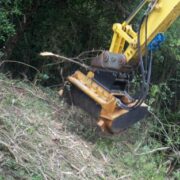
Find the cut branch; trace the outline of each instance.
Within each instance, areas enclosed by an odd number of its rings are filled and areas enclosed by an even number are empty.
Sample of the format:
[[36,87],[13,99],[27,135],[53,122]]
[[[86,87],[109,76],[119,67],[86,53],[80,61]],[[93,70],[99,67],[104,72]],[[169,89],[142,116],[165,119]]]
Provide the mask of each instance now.
[[90,69],[90,67],[89,66],[85,64],[74,60],[75,59],[67,58],[67,57],[52,53],[53,52],[41,52],[40,55],[43,56],[50,56],[58,58],[63,60],[66,61],[76,64],[86,69]]

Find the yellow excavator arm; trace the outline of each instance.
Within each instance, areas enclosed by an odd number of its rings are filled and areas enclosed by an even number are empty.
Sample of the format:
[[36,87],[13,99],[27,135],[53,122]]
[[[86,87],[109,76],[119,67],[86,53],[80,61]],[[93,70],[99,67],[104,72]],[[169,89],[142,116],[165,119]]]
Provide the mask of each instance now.
[[[101,54],[93,59],[92,58],[91,66],[92,68],[86,75],[78,70],[72,75],[68,77],[69,84],[68,88],[69,97],[73,104],[80,107],[97,119],[97,123],[101,128],[103,130],[113,133],[117,133],[127,128],[134,123],[144,118],[147,113],[148,113],[147,106],[144,101],[148,92],[150,80],[152,57],[152,51],[157,48],[164,39],[162,33],[166,31],[169,26],[180,16],[180,0],[144,0],[130,16],[123,24],[117,23],[113,25],[113,29],[114,33],[109,51],[105,51]],[[132,71],[138,67],[140,65],[142,79],[141,92],[138,98],[132,97],[128,94],[127,86],[130,79],[129,77]],[[139,25],[137,32],[132,29],[131,22],[138,12],[144,8],[146,9]],[[145,56],[148,61],[148,66],[146,69],[143,64],[143,56]]]
[[[145,40],[149,44],[157,34],[161,32],[165,32],[180,14],[180,0],[151,0],[151,1],[149,5],[149,12],[147,12],[147,14],[148,20],[146,25],[146,21],[143,21],[141,28],[140,39],[141,44],[140,45],[142,49],[143,53],[145,50]],[[135,57],[137,57],[137,51],[138,33],[134,32],[132,28],[129,24],[132,19],[131,17],[135,17],[133,16],[138,12],[139,8],[130,17],[129,19],[122,24],[118,23],[117,23],[113,25],[113,29],[114,33],[111,45],[109,51],[115,53],[123,53],[125,56],[127,61],[131,60]],[[124,48],[125,43],[126,41],[129,45],[125,50]],[[146,3],[150,1],[148,0],[144,0],[141,4],[145,4]],[[145,33],[146,31],[146,26],[147,28],[147,38]]]

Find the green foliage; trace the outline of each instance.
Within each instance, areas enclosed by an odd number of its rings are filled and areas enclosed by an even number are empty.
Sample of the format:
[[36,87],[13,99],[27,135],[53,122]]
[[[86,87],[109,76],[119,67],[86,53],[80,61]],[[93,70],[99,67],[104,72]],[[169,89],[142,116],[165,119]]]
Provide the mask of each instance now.
[[[95,148],[93,152],[93,155],[100,158],[102,156],[104,156],[104,159],[112,160],[112,164],[111,167],[107,167],[108,173],[109,174],[110,174],[112,178],[116,178],[117,179],[124,176],[122,175],[123,173],[126,178],[135,179],[133,180],[144,179],[164,179],[166,175],[165,174],[166,167],[163,165],[161,165],[163,161],[163,157],[162,154],[158,154],[154,155],[150,154],[144,155],[143,154],[137,155],[137,151],[147,152],[151,151],[151,148],[154,148],[159,146],[158,142],[150,138],[143,143],[141,147],[139,145],[139,140],[141,141],[142,140],[142,136],[145,132],[140,132],[138,135],[137,128],[133,128],[125,133],[128,135],[123,137],[123,134],[117,137],[108,138],[108,137],[103,138],[99,138],[96,144]],[[133,139],[133,143],[129,142]],[[127,136],[129,136],[129,139],[127,139]],[[121,142],[120,144],[118,143]]]
[[[83,51],[95,49],[108,49],[111,40],[112,32],[111,27],[114,22],[123,21],[137,5],[140,1],[117,1],[91,0],[87,1],[81,0],[67,0],[61,1],[55,0],[51,1],[45,0],[1,0],[0,5],[0,48],[13,36],[17,35],[16,32],[21,31],[16,42],[9,57],[11,59],[22,61],[38,68],[42,72],[38,74],[27,67],[19,65],[8,66],[8,70],[10,70],[14,77],[18,77],[24,74],[32,81],[35,76],[44,86],[58,84],[62,82],[61,74],[65,76],[78,68],[68,63],[55,63],[49,58],[45,59],[40,57],[39,54],[42,51],[50,51],[71,57],[76,56]],[[152,80],[149,98],[147,102],[152,107],[150,108],[160,121],[155,121],[153,116],[150,127],[151,131],[149,136],[153,136],[162,146],[169,146],[178,149],[180,142],[179,134],[180,132],[179,124],[180,114],[180,65],[180,32],[179,30],[180,24],[179,18],[166,33],[166,41],[161,48],[154,56]],[[131,153],[123,156],[125,164],[133,168],[135,164],[135,172],[137,178],[145,177],[157,179],[161,179],[165,176],[161,172],[164,171],[164,167],[160,168],[160,172],[155,174],[152,173],[156,171],[157,165],[150,157],[143,157],[139,159],[137,164]],[[102,150],[104,154],[108,154],[115,159],[120,160],[116,156],[120,147],[116,147],[112,141],[108,139],[97,141],[97,148]],[[18,106],[22,104],[12,95],[5,98],[2,102]],[[91,132],[82,127],[81,132],[83,131],[86,137],[92,138]],[[109,170],[111,173],[118,174],[118,170],[115,167]],[[28,132],[31,136],[37,129],[32,128]],[[155,155],[156,158],[161,160],[167,156]],[[38,175],[34,175],[34,179],[42,179]],[[173,175],[179,177],[179,173],[175,171]],[[37,109],[41,104],[34,102]],[[28,27],[22,30],[21,25],[25,25]],[[0,50],[0,59],[4,55]],[[26,107],[30,107],[32,102],[29,100],[30,104]],[[47,111],[43,109],[39,108],[39,111]],[[175,152],[170,152],[176,157]],[[144,171],[136,170],[142,168]],[[116,162],[117,167],[120,165]],[[75,126],[72,122],[73,128]]]
[[[109,3],[102,1],[93,0],[87,1],[69,0],[61,2],[53,1],[47,1],[44,5],[41,1],[41,5],[36,12],[35,18],[31,18],[31,24],[24,34],[20,37],[14,50],[13,50],[11,58],[20,61],[24,61],[29,64],[33,65],[41,70],[42,75],[38,75],[38,77],[41,81],[42,84],[55,84],[62,80],[59,75],[59,71],[63,68],[66,76],[71,71],[77,68],[77,67],[67,63],[64,64],[62,63],[50,66],[45,64],[53,64],[51,59],[40,58],[39,53],[42,51],[50,51],[61,54],[67,56],[77,56],[80,52],[88,50],[97,49],[108,48],[111,40],[112,32],[112,25],[115,19],[122,19],[122,15],[118,10],[115,4],[112,3],[112,7],[109,6]],[[15,71],[14,74],[19,75],[22,71],[26,71],[28,77],[34,78],[35,73],[30,70],[32,69],[24,68],[20,65],[16,65],[19,72]],[[13,72],[14,68],[12,67],[11,71]],[[44,78],[46,74],[48,78]],[[113,8],[114,11],[110,10]]]
[[40,175],[33,175],[31,180],[43,180],[43,177]]
[[22,0],[18,1],[20,0],[1,0],[0,5],[1,6],[0,9],[0,44],[5,42],[8,38],[14,35],[16,31],[14,22],[16,17],[21,15],[22,13],[20,7],[20,3],[21,5]]
[[0,10],[0,41],[1,43],[6,41],[7,38],[15,34],[15,32],[14,25],[10,23],[8,17],[8,13],[4,11],[1,9]]

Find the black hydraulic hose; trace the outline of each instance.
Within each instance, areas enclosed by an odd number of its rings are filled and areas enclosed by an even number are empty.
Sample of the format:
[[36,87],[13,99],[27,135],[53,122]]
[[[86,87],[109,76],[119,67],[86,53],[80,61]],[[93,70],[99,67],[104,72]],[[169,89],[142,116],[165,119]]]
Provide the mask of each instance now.
[[[144,21],[145,19],[145,48],[147,48],[147,29],[148,15],[144,15],[139,26],[138,33],[138,51],[139,63],[141,71],[142,79],[142,87],[140,98],[139,96],[138,100],[133,107],[134,108],[135,108],[141,105],[146,97],[148,92],[149,87],[147,86],[149,86],[147,81],[146,80],[146,73],[144,67],[143,59],[141,50],[140,33],[142,24]],[[148,57],[147,54],[147,49],[146,51],[146,62]],[[146,70],[147,72],[147,69]]]
[[147,30],[148,24],[147,25],[148,22],[148,14],[145,20],[145,72],[147,76],[148,66],[148,51],[147,47],[148,45],[147,38],[148,28]]
[[150,81],[152,69],[152,51],[150,51],[149,66],[147,75],[146,88],[144,94],[144,98],[143,96],[138,105],[141,105],[145,99],[147,95],[148,94]]
[[[129,106],[125,104],[120,101],[119,102],[119,106],[125,109],[131,110],[138,107],[142,104],[146,97],[148,93],[150,80],[151,75],[152,63],[152,51],[151,53],[148,68],[146,68],[147,73],[146,71],[145,73],[141,49],[140,34],[141,28],[144,21],[144,20],[146,21],[145,26],[145,45],[147,49],[147,28],[148,16],[146,13],[141,20],[139,25],[138,32],[138,51],[139,63],[141,71],[142,79],[142,85],[143,83],[141,90],[142,88],[141,93],[137,101],[133,106],[129,107]],[[146,61],[148,61],[148,57],[147,50],[146,51]],[[146,77],[147,74],[147,79]]]
[[[146,77],[147,75],[146,80],[144,85],[145,89],[144,89],[145,91],[143,93],[143,97],[141,99],[141,105],[145,99],[147,95],[149,90],[149,86],[151,78],[152,68],[152,62],[153,58],[152,54],[152,50],[148,52],[146,52],[146,56],[147,60],[146,59],[147,63],[147,72]],[[145,32],[146,40],[146,49],[147,47],[147,26],[148,14],[146,20],[146,25],[145,30],[146,28]],[[149,61],[149,65],[148,63]]]
[[149,0],[142,0],[140,4],[138,6],[130,15],[127,19],[127,21],[126,19],[127,24],[131,24],[130,23],[137,14],[143,7],[148,1]]
[[150,84],[150,79],[151,81],[150,77],[151,78],[152,67],[152,63],[153,57],[152,56],[153,54],[151,49],[150,53],[150,57],[149,68],[147,80],[147,83]]
[[142,55],[141,49],[140,34],[142,23],[143,23],[145,18],[147,17],[145,16],[144,15],[140,23],[138,31],[138,52],[139,62],[142,78],[142,82],[141,93],[137,101],[132,107],[131,109],[133,109],[139,107],[143,102],[146,95],[146,82],[145,73],[143,60]]
[[152,10],[152,8],[154,4],[156,1],[153,1],[148,7],[141,20],[139,25],[138,32],[138,51],[139,63],[141,71],[142,79],[142,90],[140,95],[137,101],[134,105],[130,107],[125,104],[119,100],[119,105],[125,109],[126,109],[130,110],[138,107],[142,104],[145,99],[147,95],[148,94],[150,81],[152,68],[152,51],[150,51],[150,55],[149,64],[147,63],[148,59],[148,54],[147,49],[145,49],[146,53],[146,62],[145,60],[146,66],[146,71],[145,73],[143,59],[141,50],[140,33],[142,25],[145,19],[145,48],[147,48],[147,32],[148,18],[149,14]]
[[[145,79],[144,72],[144,68],[142,56],[140,42],[140,34],[142,23],[143,23],[146,16],[144,15],[140,22],[138,30],[138,52],[139,60],[139,64],[141,68],[141,71],[143,83],[144,86]],[[130,107],[119,100],[118,105],[124,109],[131,110],[137,107],[138,107],[141,102],[142,97],[139,97],[137,101],[134,105],[130,106]]]

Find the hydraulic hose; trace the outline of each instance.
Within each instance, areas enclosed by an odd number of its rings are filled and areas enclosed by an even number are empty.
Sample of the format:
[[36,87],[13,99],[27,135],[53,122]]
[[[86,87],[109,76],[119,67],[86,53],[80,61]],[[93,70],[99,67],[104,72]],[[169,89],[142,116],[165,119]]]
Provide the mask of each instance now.
[[[147,49],[147,36],[148,14],[146,10],[146,12],[142,18],[139,25],[138,32],[138,50],[139,64],[141,72],[142,78],[142,86],[140,95],[137,101],[134,105],[130,106],[129,106],[125,104],[119,100],[118,101],[118,106],[122,107],[122,108],[130,110],[134,109],[138,107],[142,104],[146,97],[148,93],[149,89],[150,80],[152,68],[152,52],[150,52],[150,58],[149,58],[148,57],[148,53],[146,49],[146,70],[145,72],[144,66],[142,54],[141,47],[140,37],[141,29],[142,25],[145,19],[145,45]],[[147,64],[148,58],[149,60],[149,64],[147,66]]]

